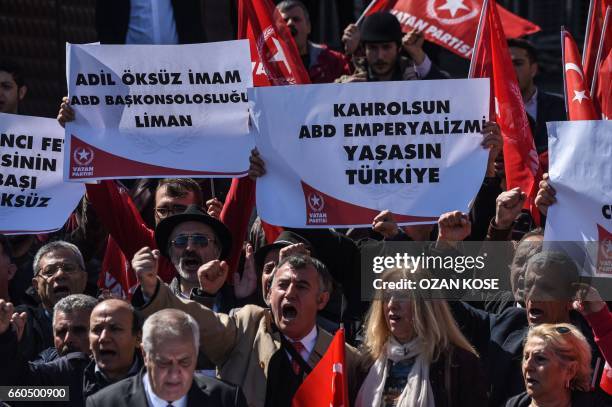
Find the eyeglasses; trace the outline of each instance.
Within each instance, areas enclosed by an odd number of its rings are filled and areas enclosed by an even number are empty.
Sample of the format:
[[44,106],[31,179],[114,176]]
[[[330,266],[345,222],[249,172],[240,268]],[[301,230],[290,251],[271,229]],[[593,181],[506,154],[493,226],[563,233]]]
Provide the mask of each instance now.
[[160,218],[165,218],[171,215],[173,215],[185,212],[187,208],[187,206],[183,205],[167,205],[169,206],[157,207],[156,206],[155,211]]
[[190,239],[193,246],[204,248],[208,246],[212,242],[216,242],[216,239],[208,237],[208,236],[200,234],[193,234],[191,235],[180,235],[170,242],[171,246],[178,249],[182,249],[186,248]]
[[44,279],[49,279],[55,276],[60,269],[66,274],[71,275],[76,273],[81,270],[81,266],[73,263],[67,263],[60,262],[48,265],[41,269],[36,275],[41,275]]

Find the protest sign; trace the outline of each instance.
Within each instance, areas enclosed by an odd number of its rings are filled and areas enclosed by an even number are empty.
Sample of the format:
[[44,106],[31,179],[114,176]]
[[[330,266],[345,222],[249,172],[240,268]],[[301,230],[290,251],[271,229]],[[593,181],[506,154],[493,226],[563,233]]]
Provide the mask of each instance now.
[[80,200],[84,192],[83,184],[66,183],[62,181],[64,138],[63,130],[55,120],[50,119],[8,114],[0,114],[0,207],[0,233],[10,234],[50,232],[62,227]]
[[549,172],[550,182],[556,192],[556,203],[548,208],[545,233],[545,240],[553,242],[600,242],[596,245],[584,245],[595,249],[591,251],[591,263],[597,265],[597,273],[612,278],[612,159],[612,121],[569,121],[548,123],[550,168]]
[[272,224],[291,227],[369,226],[379,210],[389,209],[401,224],[434,223],[441,213],[453,210],[467,211],[482,182],[489,152],[481,147],[481,130],[489,112],[489,79],[459,80],[382,82],[368,83],[311,85],[249,89],[249,100],[257,147],[266,163],[267,173],[257,182],[257,209],[263,220]]
[[248,132],[247,87],[253,86],[248,40],[215,43],[180,45],[67,45],[68,70],[67,74],[69,99],[76,113],[76,120],[66,126],[67,139],[65,180],[86,180],[131,177],[168,177],[172,176],[213,177],[244,176],[248,170],[248,156],[254,142]]

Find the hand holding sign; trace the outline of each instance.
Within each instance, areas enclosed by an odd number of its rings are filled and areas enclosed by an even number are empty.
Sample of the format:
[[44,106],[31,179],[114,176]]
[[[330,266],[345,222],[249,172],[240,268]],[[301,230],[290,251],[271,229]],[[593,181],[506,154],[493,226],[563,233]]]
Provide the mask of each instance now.
[[392,213],[388,210],[384,210],[375,217],[372,223],[372,229],[376,232],[380,233],[385,239],[390,239],[396,236],[399,232],[399,228],[396,222]]
[[74,121],[75,117],[74,111],[69,103],[69,98],[66,96],[62,98],[62,102],[60,105],[60,109],[58,113],[57,119],[60,125],[64,128],[67,122]]
[[556,192],[549,182],[549,174],[544,172],[542,181],[540,181],[539,185],[539,189],[537,195],[535,199],[535,204],[538,208],[542,214],[547,215],[548,207],[556,202],[556,197],[555,199]]

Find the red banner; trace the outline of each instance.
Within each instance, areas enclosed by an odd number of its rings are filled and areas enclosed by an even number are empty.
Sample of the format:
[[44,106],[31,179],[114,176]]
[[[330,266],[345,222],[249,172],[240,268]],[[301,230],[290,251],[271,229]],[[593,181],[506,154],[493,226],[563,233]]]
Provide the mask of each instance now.
[[527,194],[528,198],[525,205],[530,211],[537,224],[540,219],[539,212],[534,203],[539,181],[541,177],[541,170],[526,112],[512,63],[500,17],[494,0],[485,1],[486,9],[480,24],[480,36],[471,62],[470,77],[491,79],[492,108],[502,133],[504,144],[503,151],[507,189],[518,187]]
[[590,88],[593,78],[598,50],[598,46],[602,35],[605,14],[607,7],[612,7],[612,0],[591,0],[590,5],[584,43],[582,64],[584,68],[585,76],[585,82]]
[[[415,28],[424,32],[425,39],[443,47],[464,58],[470,58],[476,35],[477,27],[483,2],[482,0],[424,0],[420,1],[404,0],[399,0],[391,11],[398,19],[402,25],[403,31],[408,32]],[[535,33],[541,30],[539,26],[512,13],[498,5],[497,12],[505,31],[507,38],[515,38]]]
[[598,107],[603,119],[608,120],[612,117],[612,7],[608,7],[598,52],[599,60],[597,64],[595,82],[593,87],[596,107]]

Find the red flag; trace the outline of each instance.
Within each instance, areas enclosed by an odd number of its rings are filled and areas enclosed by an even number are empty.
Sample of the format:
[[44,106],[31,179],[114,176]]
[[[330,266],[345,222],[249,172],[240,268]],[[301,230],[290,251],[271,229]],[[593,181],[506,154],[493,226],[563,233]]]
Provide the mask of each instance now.
[[503,151],[507,189],[518,187],[527,194],[528,198],[525,207],[529,209],[535,221],[539,224],[540,217],[539,212],[534,203],[541,174],[538,158],[521,94],[514,70],[498,10],[495,6],[495,0],[485,0],[479,28],[479,37],[475,46],[475,52],[472,58],[469,78],[491,78],[492,110],[501,129],[504,143]]
[[357,21],[357,25],[365,17],[377,12],[381,11],[385,11],[389,10],[393,8],[397,2],[397,0],[372,0],[366,8],[362,14]]
[[[408,32],[415,28],[424,31],[425,39],[443,47],[465,58],[470,58],[476,35],[478,20],[484,0],[423,0],[419,1],[407,0],[399,0],[391,12],[396,15],[401,24],[404,31]],[[542,29],[538,26],[512,13],[498,5],[497,12],[505,30],[507,38],[515,38],[535,33]]]
[[308,74],[302,63],[299,53],[290,32],[280,14],[269,0],[239,0],[238,7],[238,39],[248,38],[250,42],[251,56],[253,63],[253,77],[255,86],[302,84],[310,83]]
[[606,362],[604,368],[600,381],[600,388],[606,392],[607,394],[612,395],[612,367],[608,364],[610,363]]
[[595,67],[595,62],[598,50],[598,46],[602,34],[604,19],[607,7],[612,6],[612,0],[591,0],[590,4],[583,49],[583,54],[582,65],[584,68],[585,78],[585,82],[590,88],[593,78]]
[[310,407],[314,406],[337,407],[349,407],[347,373],[346,375],[344,329],[340,328],[337,332],[324,355],[309,375],[304,380],[294,395],[292,402],[292,407]]
[[569,120],[596,120],[599,118],[595,110],[587,84],[584,76],[579,53],[577,47],[573,38],[569,32],[561,30],[565,91],[565,102]]
[[608,7],[605,18],[598,53],[598,60],[596,64],[594,82],[591,88],[595,98],[596,107],[598,107],[603,119],[608,120],[612,117],[612,7]]

